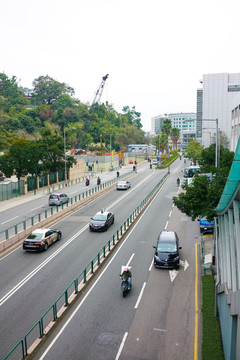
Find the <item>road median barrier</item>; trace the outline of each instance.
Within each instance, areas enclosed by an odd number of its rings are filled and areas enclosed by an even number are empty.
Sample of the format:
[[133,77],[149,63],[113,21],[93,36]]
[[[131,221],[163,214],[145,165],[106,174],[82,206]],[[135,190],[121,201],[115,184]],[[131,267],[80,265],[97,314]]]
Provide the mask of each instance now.
[[23,240],[29,233],[37,228],[46,226],[66,216],[66,214],[76,210],[88,202],[100,196],[105,192],[109,190],[114,187],[116,182],[120,179],[128,177],[135,173],[131,171],[127,173],[122,175],[118,178],[115,178],[104,182],[91,188],[88,188],[84,191],[69,198],[69,202],[65,204],[58,206],[51,207],[10,227],[4,230],[0,231],[0,253],[6,250],[10,247]]
[[[46,311],[40,319],[33,326],[27,333],[2,360],[6,360],[14,354],[16,358],[29,359],[33,358],[39,344],[46,339],[51,330],[57,325],[59,321],[78,297],[90,282],[94,275],[96,275],[104,262],[116,246],[125,235],[145,208],[156,195],[167,178],[169,174],[167,172],[165,175],[139,205],[134,210],[107,242],[103,246],[96,255],[79,274],[68,286],[57,299]],[[34,337],[37,331],[37,336]]]

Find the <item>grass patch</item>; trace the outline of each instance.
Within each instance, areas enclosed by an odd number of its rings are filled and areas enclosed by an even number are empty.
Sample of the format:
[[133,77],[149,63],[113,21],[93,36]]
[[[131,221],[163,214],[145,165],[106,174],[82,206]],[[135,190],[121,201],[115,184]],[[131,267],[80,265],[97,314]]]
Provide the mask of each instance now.
[[202,319],[203,323],[202,330],[202,360],[224,360],[224,355],[223,351],[219,318],[214,316],[215,292],[214,276],[208,275],[202,277]]

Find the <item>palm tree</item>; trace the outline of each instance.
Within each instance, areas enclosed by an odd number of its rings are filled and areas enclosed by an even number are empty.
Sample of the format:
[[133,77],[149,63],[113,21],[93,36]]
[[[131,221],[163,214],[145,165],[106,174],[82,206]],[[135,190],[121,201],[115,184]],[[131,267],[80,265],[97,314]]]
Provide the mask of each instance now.
[[172,128],[170,134],[170,136],[172,140],[172,142],[176,149],[177,149],[177,143],[180,137],[180,129],[178,128]]

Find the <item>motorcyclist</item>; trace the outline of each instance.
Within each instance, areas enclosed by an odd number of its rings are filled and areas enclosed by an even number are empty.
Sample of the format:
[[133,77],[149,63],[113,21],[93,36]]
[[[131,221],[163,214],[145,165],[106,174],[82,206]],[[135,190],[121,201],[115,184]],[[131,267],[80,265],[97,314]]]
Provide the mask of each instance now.
[[117,178],[119,177],[119,171],[116,172]]
[[97,181],[97,185],[100,185],[101,184],[101,180],[99,176],[98,175]]
[[90,183],[90,181],[87,177],[85,182],[86,184],[87,187]]
[[180,180],[181,179],[177,178],[177,186],[181,185],[180,184]]
[[128,290],[130,290],[131,284],[132,273],[131,272],[129,268],[127,267],[125,267],[123,273],[122,272],[121,277],[125,280],[127,280],[128,286]]

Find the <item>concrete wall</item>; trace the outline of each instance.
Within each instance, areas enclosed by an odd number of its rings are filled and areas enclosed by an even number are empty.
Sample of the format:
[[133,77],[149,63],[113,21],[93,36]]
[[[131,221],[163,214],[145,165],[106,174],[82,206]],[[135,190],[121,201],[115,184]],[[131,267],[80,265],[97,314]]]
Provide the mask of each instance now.
[[77,159],[77,164],[74,164],[69,170],[69,180],[74,180],[79,178],[84,177],[85,173],[85,161],[82,159]]

